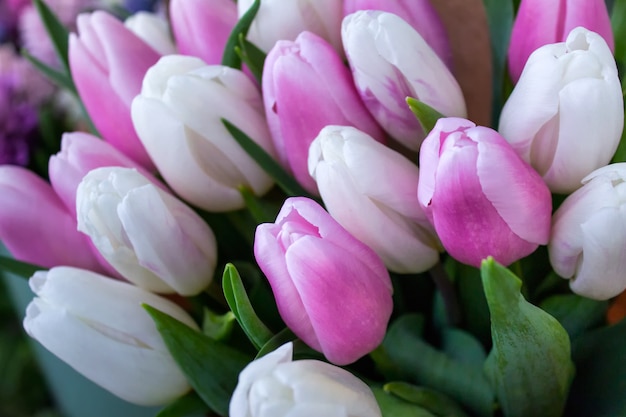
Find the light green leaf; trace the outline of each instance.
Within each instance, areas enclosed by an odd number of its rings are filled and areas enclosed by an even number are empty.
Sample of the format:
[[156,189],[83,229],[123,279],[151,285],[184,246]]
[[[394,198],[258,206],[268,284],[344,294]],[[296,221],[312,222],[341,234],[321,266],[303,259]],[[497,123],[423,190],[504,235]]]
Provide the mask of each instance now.
[[423,102],[411,97],[407,97],[406,101],[409,107],[418,120],[420,124],[426,135],[433,129],[438,119],[446,117],[433,108],[427,104]]
[[240,37],[245,38],[254,19],[260,7],[260,0],[255,0],[254,2],[246,12],[239,20],[233,29],[227,41],[222,58],[222,65],[237,69],[241,69],[242,62],[240,56],[237,54],[236,49],[239,44]]
[[377,387],[372,387],[372,390],[380,408],[382,413],[382,417],[440,417],[431,413],[427,410],[414,404],[408,402]]
[[226,340],[231,333],[236,319],[235,315],[230,310],[223,315],[219,315],[215,313],[207,308],[204,308],[204,316],[202,329],[204,334],[217,341],[221,341]]
[[224,271],[222,284],[225,297],[234,315],[251,342],[259,349],[272,339],[273,334],[257,316],[251,304],[238,272],[233,264],[227,264]]
[[289,328],[285,328],[279,332],[269,340],[260,348],[255,360],[275,350],[279,347],[288,342],[296,340],[297,337],[295,335]]
[[415,404],[437,416],[448,417],[468,417],[467,415],[457,403],[446,395],[431,389],[423,387],[419,387],[403,382],[391,382],[384,385],[384,391],[394,395],[412,404]]
[[561,417],[574,370],[570,355],[570,343],[568,334],[555,318],[539,308],[527,302],[520,293],[522,281],[506,268],[496,263],[491,257],[482,262],[481,272],[484,289],[490,311],[493,346],[485,365],[485,370],[496,392],[497,398],[506,417],[524,417],[528,416]]
[[262,75],[266,56],[265,52],[260,49],[255,45],[247,40],[242,34],[240,34],[239,45],[235,47],[235,51],[242,61],[243,61],[254,76],[260,86],[262,83]]
[[33,56],[24,48],[22,48],[21,53],[31,64],[51,81],[58,86],[62,88],[66,89],[70,91],[75,91],[73,82],[69,75],[63,72],[61,72],[47,65]]
[[609,305],[607,301],[599,301],[590,299],[573,294],[564,294],[550,297],[543,301],[540,305],[542,309],[557,319],[569,334],[571,340],[573,340],[585,331],[593,327],[604,323],[607,310]]
[[143,305],[154,321],[160,334],[173,357],[196,392],[209,407],[221,416],[227,417],[230,398],[238,380],[238,376],[241,371],[252,359],[242,353],[214,340],[200,332],[191,328],[172,317],[148,305]]

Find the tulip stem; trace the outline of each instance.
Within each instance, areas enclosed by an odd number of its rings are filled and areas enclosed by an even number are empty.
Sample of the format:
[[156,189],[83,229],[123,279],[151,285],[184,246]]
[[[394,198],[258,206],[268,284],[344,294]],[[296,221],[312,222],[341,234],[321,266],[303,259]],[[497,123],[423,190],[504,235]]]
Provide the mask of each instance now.
[[458,299],[452,282],[447,273],[439,261],[434,267],[429,270],[430,275],[438,289],[442,297],[449,325],[454,326],[458,326],[461,321],[461,316]]

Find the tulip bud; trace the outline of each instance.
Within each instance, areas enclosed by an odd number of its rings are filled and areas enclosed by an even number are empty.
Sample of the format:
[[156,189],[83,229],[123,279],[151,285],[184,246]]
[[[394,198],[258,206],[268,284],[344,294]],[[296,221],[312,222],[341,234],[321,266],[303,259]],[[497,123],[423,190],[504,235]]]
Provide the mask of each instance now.
[[291,342],[250,363],[239,375],[239,382],[231,398],[229,412],[230,417],[266,417],[309,416],[313,415],[328,417],[381,417],[381,411],[371,390],[366,384],[344,369],[316,360],[292,360],[293,346]]
[[139,286],[151,291],[168,293],[176,292],[182,295],[195,295],[207,287],[212,280],[217,258],[215,237],[207,224],[191,209],[171,195],[159,189],[134,169],[108,167],[90,171],[78,186],[76,202],[78,217],[78,229],[87,234],[103,256],[122,276]]
[[27,333],[51,352],[89,379],[124,400],[141,405],[158,405],[167,403],[181,396],[190,389],[186,379],[170,354],[148,313],[141,307],[144,303],[162,311],[196,330],[199,328],[190,316],[172,302],[127,283],[117,281],[89,271],[67,267],[58,267],[50,270],[36,272],[28,283],[37,297],[28,305],[23,325]]
[[436,10],[429,0],[344,0],[344,17],[360,10],[377,10],[391,13],[400,17],[412,26],[422,37],[426,42],[436,53],[443,62],[450,68],[452,67],[452,53],[447,34],[444,26]]
[[210,211],[225,211],[243,208],[244,202],[238,187],[246,186],[260,196],[271,188],[272,180],[239,145],[224,126],[221,119],[225,119],[236,126],[270,154],[274,153],[268,128],[265,120],[262,99],[255,85],[243,72],[221,66],[208,66],[197,58],[177,55],[165,56],[146,73],[141,94],[132,103],[132,117],[138,134],[165,180],[181,197],[195,205]]
[[263,74],[263,94],[266,114],[276,149],[283,165],[288,166],[298,181],[310,192],[317,194],[317,188],[307,169],[308,152],[310,144],[324,126],[331,124],[355,126],[379,140],[384,140],[384,133],[367,111],[354,87],[349,71],[338,54],[328,43],[318,36],[309,32],[302,32],[295,41],[279,41],[269,53],[265,62]]
[[508,66],[512,81],[517,82],[530,55],[538,48],[544,45],[564,41],[570,32],[576,27],[581,26],[602,36],[612,51],[614,42],[610,19],[605,0],[567,0],[557,1],[531,0],[521,0],[513,26],[508,53]]
[[96,258],[89,248],[87,237],[76,230],[76,221],[55,193],[50,185],[32,172],[24,168],[10,165],[0,165],[0,193],[2,200],[0,207],[0,240],[16,259],[45,267],[60,265],[69,265],[96,270],[101,269]]
[[570,280],[570,287],[574,292],[587,297],[600,300],[608,299],[617,295],[626,289],[626,206],[626,162],[606,166],[596,170],[583,179],[583,186],[566,198],[553,217],[553,227],[549,247],[550,260],[555,272],[562,277]]
[[79,35],[71,34],[69,40],[69,59],[72,76],[81,99],[95,126],[104,139],[137,162],[150,170],[154,167],[133,128],[130,116],[130,103],[140,90],[143,77],[148,68],[158,60],[159,54],[139,38],[114,17],[102,11],[97,11],[90,14],[81,14],[77,20]]
[[296,335],[311,347],[323,353],[329,361],[341,365],[353,362],[374,349],[382,342],[393,306],[391,281],[382,261],[372,250],[347,232],[321,207],[314,201],[301,197],[287,199],[273,224],[265,223],[257,227],[254,245],[255,259],[271,284],[280,314],[287,325]]
[[418,186],[418,200],[435,229],[444,247],[453,258],[479,268],[483,259],[492,256],[501,264],[507,265],[531,253],[541,244],[547,244],[550,232],[551,194],[539,175],[519,157],[507,142],[494,130],[484,127],[478,127],[468,120],[455,118],[444,118],[439,120],[422,145],[420,152],[420,176]]
[[223,53],[228,39],[238,19],[237,12],[237,5],[231,0],[171,0],[169,8],[172,28],[180,54],[195,56],[200,58],[208,64],[212,65],[221,63]]
[[130,16],[124,21],[124,25],[136,35],[161,55],[176,54],[176,48],[170,35],[168,23],[163,17],[157,14],[143,11],[140,11]]
[[342,29],[343,44],[353,73],[355,85],[367,107],[377,121],[391,136],[409,149],[418,150],[425,135],[419,123],[406,103],[406,97],[413,97],[427,104],[446,116],[466,117],[465,103],[460,87],[446,66],[419,34],[406,22],[394,14],[375,11],[360,11],[344,18]]
[[581,186],[581,179],[594,170],[609,163],[618,146],[624,122],[624,110],[620,83],[614,58],[604,40],[598,35],[583,28],[576,28],[568,35],[567,42],[543,46],[532,54],[517,85],[503,108],[500,121],[499,131],[525,161],[530,163],[543,178],[554,193],[569,193]]
[[416,193],[419,174],[417,166],[398,153],[377,142],[366,134],[352,127],[329,126],[324,128],[312,143],[309,154],[309,172],[316,181],[328,212],[351,234],[374,250],[383,260],[388,269],[401,273],[412,273],[423,272],[439,261],[439,243],[433,229],[418,203]]
[[[303,0],[295,1],[273,0],[263,0],[248,33],[248,39],[265,52],[273,48],[276,42],[280,40],[294,41],[301,32],[306,31],[312,32],[328,41],[337,51],[341,51],[341,38],[342,0]],[[237,5],[240,18],[252,5],[254,0],[238,0]]]

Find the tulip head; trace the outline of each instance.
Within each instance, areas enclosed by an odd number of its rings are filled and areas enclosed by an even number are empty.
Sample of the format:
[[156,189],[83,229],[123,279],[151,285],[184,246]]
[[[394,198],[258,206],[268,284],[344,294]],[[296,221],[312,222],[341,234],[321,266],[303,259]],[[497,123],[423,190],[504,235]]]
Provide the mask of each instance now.
[[164,17],[155,13],[140,11],[133,14],[124,21],[124,25],[161,55],[176,54],[176,48],[170,34],[170,29],[168,24]]
[[238,188],[244,185],[259,196],[268,191],[274,183],[263,170],[238,144],[223,124],[222,118],[236,126],[270,154],[274,155],[269,130],[265,120],[262,99],[255,85],[243,72],[222,66],[209,66],[197,58],[178,55],[164,57],[147,72],[140,95],[132,103],[132,117],[137,132],[164,179],[178,195],[195,205],[210,211],[227,211],[241,208],[245,205]]
[[605,41],[598,35],[583,28],[575,28],[565,42],[543,46],[535,51],[530,57],[519,81],[505,105],[500,118],[499,131],[525,161],[530,163],[543,178],[554,193],[569,193],[580,187],[582,178],[594,170],[609,163],[618,146],[624,122],[624,112],[622,94],[615,61]]
[[439,260],[439,243],[433,229],[418,203],[416,193],[419,175],[417,166],[398,153],[377,142],[370,136],[352,127],[338,126],[326,126],[311,144],[309,155],[309,172],[316,182],[325,205],[332,217],[354,236],[374,250],[383,260],[388,269],[401,273],[414,273],[426,271]]
[[513,25],[508,53],[508,66],[512,81],[517,82],[529,57],[535,50],[544,45],[564,41],[572,29],[581,26],[602,36],[612,51],[614,42],[609,14],[604,0],[571,0],[551,1],[547,2],[542,0],[522,0]]
[[27,307],[23,325],[27,333],[46,348],[81,374],[122,399],[140,405],[158,405],[167,403],[181,396],[190,389],[186,379],[174,361],[148,313],[142,308],[142,304],[147,304],[173,317],[194,329],[198,329],[193,319],[178,306],[165,299],[127,283],[117,281],[89,271],[67,267],[57,267],[47,271],[37,271],[28,282],[36,297]]
[[311,347],[322,352],[332,363],[347,364],[355,361],[375,348],[382,342],[392,310],[392,289],[390,279],[382,261],[372,250],[347,232],[314,201],[301,198],[287,198],[274,224],[265,223],[257,227],[254,245],[255,258],[271,285],[281,317],[295,334]]
[[552,232],[548,249],[551,263],[556,273],[562,277],[570,280],[570,287],[576,293],[590,298],[602,300],[616,296],[626,289],[626,277],[623,273],[626,269],[626,163],[620,163],[606,166],[594,171],[583,179],[583,186],[567,197],[554,215]]
[[446,116],[465,117],[466,111],[464,99],[459,85],[446,66],[415,29],[399,17],[390,13],[368,10],[354,13],[344,18],[342,28],[342,37],[344,46],[354,77],[354,82],[365,104],[376,120],[391,136],[409,149],[418,150],[425,135],[419,123],[407,105],[406,98],[413,97],[427,104]]
[[307,169],[308,152],[310,144],[324,126],[332,124],[355,126],[379,140],[383,140],[384,133],[367,111],[354,87],[349,71],[336,51],[325,40],[310,32],[302,32],[295,41],[279,41],[267,56],[264,67],[262,84],[266,115],[273,139],[280,161],[292,171],[296,179],[310,192],[317,194],[317,188]]
[[176,198],[160,189],[135,170],[128,168],[108,167],[90,171],[78,186],[76,202],[78,217],[78,229],[87,234],[103,256],[122,276],[139,286],[151,291],[169,293],[175,292],[184,295],[195,295],[207,287],[212,280],[217,258],[215,237],[206,223],[192,210]]
[[381,411],[371,390],[367,385],[346,370],[318,360],[292,360],[293,346],[291,342],[250,363],[239,375],[239,381],[230,402],[229,415],[233,417],[279,417],[309,415],[332,417],[354,416],[363,417],[381,417]]
[[418,200],[432,223],[444,247],[455,259],[478,268],[482,260],[492,255],[499,263],[507,265],[531,253],[541,244],[547,244],[550,232],[551,194],[539,175],[515,153],[511,147],[497,132],[485,127],[478,127],[468,120],[455,118],[444,118],[439,120],[422,145],[420,152],[420,176],[418,186]]

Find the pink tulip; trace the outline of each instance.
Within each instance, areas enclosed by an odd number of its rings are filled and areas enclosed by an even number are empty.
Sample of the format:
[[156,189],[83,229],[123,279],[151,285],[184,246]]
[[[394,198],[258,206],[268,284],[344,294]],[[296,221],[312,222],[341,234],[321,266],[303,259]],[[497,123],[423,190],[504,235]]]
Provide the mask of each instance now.
[[496,131],[485,127],[478,127],[468,120],[457,118],[444,118],[439,120],[422,144],[420,152],[420,176],[418,186],[418,200],[435,229],[444,247],[451,256],[464,263],[478,267],[484,258],[492,256],[500,263],[507,265],[531,253],[541,244],[546,244],[549,238],[551,215],[551,194],[541,177],[530,167]]
[[436,10],[429,0],[344,0],[344,15],[346,16],[360,10],[377,10],[392,13],[400,17],[412,26],[422,37],[426,42],[437,54],[442,61],[450,68],[452,67],[452,53],[448,37],[442,22]]
[[380,141],[384,139],[384,133],[376,123],[363,104],[353,84],[350,72],[332,46],[320,37],[310,32],[302,32],[295,41],[279,41],[267,56],[263,73],[263,93],[267,119],[280,161],[292,171],[296,179],[309,191],[318,194],[315,182],[308,173],[307,163],[309,146],[321,129],[327,125],[338,125],[353,126]]
[[209,65],[220,64],[227,39],[238,19],[237,4],[231,0],[171,0],[169,9],[172,28],[180,54],[195,56],[200,58]]
[[565,41],[570,31],[577,27],[582,26],[601,35],[613,51],[614,43],[609,14],[604,0],[566,0],[556,1],[534,0],[522,0],[513,26],[508,54],[508,62],[510,75],[514,82],[518,80],[529,56],[535,50],[543,45]]
[[114,17],[103,11],[97,11],[90,14],[82,14],[77,18],[78,34],[71,34],[69,40],[69,58],[72,76],[81,99],[100,134],[107,141],[137,162],[149,169],[155,168],[133,128],[130,113],[131,100],[140,92],[143,78],[146,72],[160,58],[159,54],[133,33]]
[[0,240],[16,259],[49,268],[58,265],[69,265],[99,271],[101,270],[96,258],[89,248],[87,236],[77,231],[77,223],[48,183],[27,169],[3,164],[0,168],[0,193],[2,200],[0,207]]
[[257,227],[254,246],[255,259],[270,282],[280,314],[285,322],[296,335],[311,347],[323,353],[329,361],[339,365],[350,364],[375,348],[382,342],[393,307],[391,281],[381,259],[368,247],[352,236],[315,202],[304,197],[287,198],[274,224],[262,224]]

